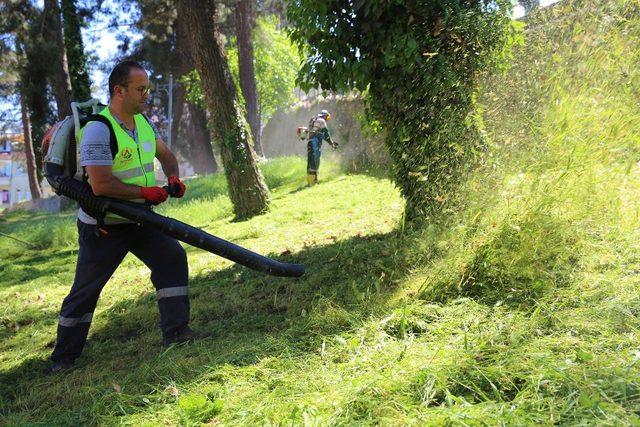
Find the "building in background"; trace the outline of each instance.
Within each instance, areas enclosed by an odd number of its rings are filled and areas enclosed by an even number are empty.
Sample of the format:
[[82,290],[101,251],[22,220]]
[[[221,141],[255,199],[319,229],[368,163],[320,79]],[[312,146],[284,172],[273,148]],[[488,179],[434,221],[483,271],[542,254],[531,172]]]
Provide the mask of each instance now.
[[13,173],[12,148],[13,142],[19,142],[17,135],[2,135],[0,138],[0,207],[9,207],[12,200],[11,196],[13,184]]
[[[31,200],[31,195],[26,164],[26,155],[24,151],[23,137],[19,134],[5,134],[0,136],[0,209],[10,207],[17,203]],[[42,188],[44,198],[52,194],[51,189],[47,183],[43,183]]]

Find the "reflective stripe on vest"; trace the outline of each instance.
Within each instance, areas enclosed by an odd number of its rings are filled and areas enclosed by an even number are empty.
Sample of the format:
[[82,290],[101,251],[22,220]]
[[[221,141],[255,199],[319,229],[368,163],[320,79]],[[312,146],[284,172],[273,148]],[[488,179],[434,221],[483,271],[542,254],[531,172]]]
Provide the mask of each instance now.
[[[138,177],[143,176],[143,173],[139,167],[134,168],[122,171],[113,171],[113,175],[119,179],[124,182],[133,178],[137,178]],[[149,163],[143,165],[144,172],[154,172],[154,163]]]

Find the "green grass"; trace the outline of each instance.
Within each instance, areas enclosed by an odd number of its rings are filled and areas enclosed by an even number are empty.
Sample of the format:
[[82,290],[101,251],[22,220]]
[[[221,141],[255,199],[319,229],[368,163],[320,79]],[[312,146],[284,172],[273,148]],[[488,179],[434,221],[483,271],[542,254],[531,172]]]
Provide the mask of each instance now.
[[70,286],[77,247],[73,216],[14,213],[0,218],[0,231],[39,246],[34,248],[7,238],[0,238],[0,302],[0,424],[19,425],[309,425],[640,425],[640,233],[638,223],[640,189],[638,88],[640,73],[636,68],[640,43],[639,2],[618,0],[603,3],[567,1],[530,21],[526,45],[517,51],[515,65],[506,75],[488,77],[480,99],[491,147],[484,162],[451,199],[439,221],[414,230],[402,224],[402,202],[395,187],[383,177],[341,174],[331,161],[323,164],[322,184],[305,188],[303,159],[277,159],[261,165],[272,192],[271,212],[244,222],[234,222],[223,176],[192,179],[185,201],[170,201],[159,211],[276,259],[306,264],[308,273],[300,279],[282,279],[261,275],[189,246],[193,327],[214,332],[213,339],[162,351],[155,301],[147,270],[134,257],[127,257],[101,296],[87,346],[75,370],[60,376],[42,376],[55,334],[57,311]]

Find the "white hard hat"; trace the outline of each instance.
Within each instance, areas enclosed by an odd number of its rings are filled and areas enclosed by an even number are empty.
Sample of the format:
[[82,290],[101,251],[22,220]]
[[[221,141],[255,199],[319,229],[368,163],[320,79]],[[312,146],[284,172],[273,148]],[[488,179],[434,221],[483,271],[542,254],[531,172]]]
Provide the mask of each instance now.
[[324,117],[327,121],[331,120],[331,114],[326,110],[322,110],[319,115],[320,116]]

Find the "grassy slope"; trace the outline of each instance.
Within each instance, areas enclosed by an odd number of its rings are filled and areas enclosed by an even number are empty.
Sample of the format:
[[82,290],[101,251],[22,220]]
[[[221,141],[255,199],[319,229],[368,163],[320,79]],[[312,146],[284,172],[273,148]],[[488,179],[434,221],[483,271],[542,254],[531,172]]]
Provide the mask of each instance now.
[[[640,258],[637,199],[640,194],[638,91],[640,74],[636,69],[640,37],[639,2],[617,0],[595,6],[571,1],[532,21],[528,45],[519,51],[515,67],[505,77],[488,82],[483,99],[487,129],[495,144],[485,164],[467,181],[458,207],[447,213],[446,220],[417,231],[400,231],[401,201],[389,181],[360,175],[340,176],[332,170],[323,184],[312,189],[300,188],[303,161],[286,159],[264,165],[275,202],[271,213],[242,223],[230,222],[230,206],[220,177],[193,181],[187,202],[168,204],[164,212],[263,253],[306,264],[310,273],[300,280],[274,279],[240,268],[198,250],[189,249],[194,326],[215,331],[215,339],[160,351],[155,303],[145,270],[134,258],[127,259],[103,294],[80,367],[65,377],[40,376],[53,337],[59,303],[69,288],[75,249],[72,219],[17,213],[0,222],[0,231],[43,245],[38,252],[2,238],[1,249],[17,261],[2,261],[0,285],[0,414],[9,424],[196,424],[213,420],[229,424],[469,424],[640,424],[639,280]],[[541,31],[551,21],[554,31]]]

